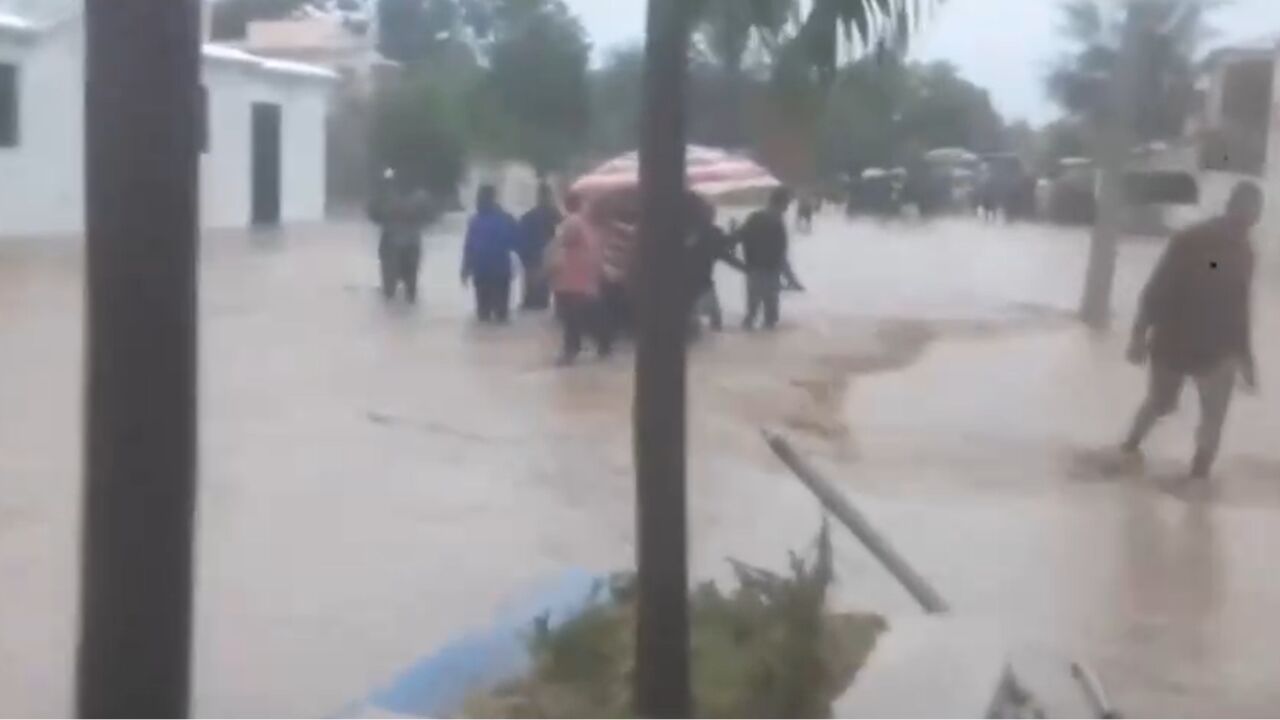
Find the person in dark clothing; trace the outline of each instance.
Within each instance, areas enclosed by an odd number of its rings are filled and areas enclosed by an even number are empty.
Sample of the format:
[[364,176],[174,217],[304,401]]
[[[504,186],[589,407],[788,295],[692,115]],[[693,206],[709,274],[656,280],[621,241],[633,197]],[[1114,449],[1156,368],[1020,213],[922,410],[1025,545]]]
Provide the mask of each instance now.
[[478,320],[482,322],[506,323],[509,319],[512,258],[517,252],[519,243],[519,228],[515,220],[498,205],[495,187],[483,184],[477,192],[476,211],[469,222],[464,249],[461,276],[464,284],[470,281],[474,287]]
[[519,252],[524,277],[522,308],[526,310],[547,310],[550,304],[550,288],[543,266],[544,254],[562,220],[560,213],[555,205],[550,188],[547,184],[541,182],[537,189],[537,204],[520,219],[521,242]]
[[1218,452],[1224,424],[1238,375],[1252,392],[1257,388],[1256,365],[1251,342],[1250,297],[1255,260],[1249,234],[1260,218],[1263,205],[1262,192],[1253,183],[1243,182],[1234,189],[1224,214],[1174,235],[1144,291],[1129,350],[1129,359],[1136,364],[1149,363],[1149,389],[1122,450],[1138,457],[1142,442],[1159,419],[1175,410],[1185,381],[1193,378],[1199,392],[1201,415],[1191,473],[1192,479],[1207,479]]
[[754,329],[758,318],[763,310],[765,328],[772,329],[778,324],[780,313],[780,294],[785,280],[790,287],[799,289],[800,285],[791,268],[788,257],[788,237],[785,219],[785,213],[791,201],[791,195],[786,189],[778,188],[771,196],[767,207],[752,214],[738,231],[737,240],[742,246],[747,276],[747,313],[742,326],[748,330]]
[[404,284],[407,301],[416,303],[418,278],[421,258],[422,233],[431,216],[431,202],[424,190],[411,188],[406,182],[398,181],[393,171],[387,170],[383,186],[371,201],[368,211],[369,218],[380,227],[379,252],[382,291],[385,298],[392,300],[400,284]]
[[688,198],[690,213],[690,242],[688,247],[689,295],[692,322],[695,329],[699,327],[701,319],[705,317],[713,331],[720,331],[723,326],[723,315],[715,284],[715,267],[718,262],[724,262],[742,271],[746,267],[733,252],[733,240],[715,224],[715,208],[695,194],[689,193]]

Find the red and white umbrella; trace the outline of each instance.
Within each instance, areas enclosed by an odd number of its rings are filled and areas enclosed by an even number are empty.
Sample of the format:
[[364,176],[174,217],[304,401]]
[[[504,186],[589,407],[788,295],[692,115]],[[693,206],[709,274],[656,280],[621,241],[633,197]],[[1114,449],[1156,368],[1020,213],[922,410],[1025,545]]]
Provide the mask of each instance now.
[[[690,189],[709,200],[725,202],[762,195],[782,185],[780,181],[759,164],[745,157],[725,150],[695,145],[687,147],[686,162],[686,181]],[[605,163],[593,171],[581,177],[571,186],[570,191],[589,201],[619,191],[634,190],[639,184],[639,152],[630,152]]]

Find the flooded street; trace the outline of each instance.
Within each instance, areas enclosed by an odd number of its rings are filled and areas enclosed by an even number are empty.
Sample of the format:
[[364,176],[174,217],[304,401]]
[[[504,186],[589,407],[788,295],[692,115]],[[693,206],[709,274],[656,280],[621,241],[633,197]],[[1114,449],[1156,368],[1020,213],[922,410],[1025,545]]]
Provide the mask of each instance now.
[[[998,618],[1018,643],[1092,661],[1126,715],[1263,716],[1280,712],[1280,630],[1269,620],[1280,599],[1280,577],[1270,551],[1280,543],[1280,290],[1270,276],[1260,289],[1256,321],[1264,396],[1237,401],[1213,497],[1174,497],[1158,483],[1189,460],[1196,413],[1192,394],[1151,440],[1146,476],[1117,481],[1090,469],[1090,454],[1117,442],[1142,394],[1143,374],[1122,362],[1124,331],[1093,337],[1071,321],[1084,275],[1087,236],[1078,230],[947,221],[933,226],[849,224],[830,214],[794,246],[795,263],[810,292],[784,297],[784,327],[774,335],[741,333],[742,284],[726,273],[719,288],[731,331],[706,339],[691,352],[691,552],[696,575],[722,577],[727,556],[774,567],[813,536],[822,517],[817,503],[770,454],[758,435],[762,426],[780,430],[845,489],[962,615]],[[373,231],[339,222],[267,236],[216,234],[205,238],[195,712],[207,716],[333,715],[463,628],[481,625],[519,588],[568,566],[604,571],[632,566],[634,510],[630,450],[631,353],[565,370],[553,367],[559,336],[546,316],[519,316],[511,328],[477,327],[470,319],[470,292],[458,286],[457,220],[427,241],[421,306],[385,305],[377,291]],[[0,716],[69,713],[75,634],[81,378],[81,268],[74,244],[0,242],[0,680]],[[841,602],[896,615],[917,614],[911,601],[858,546],[840,536]],[[1137,241],[1122,249],[1116,295],[1122,329],[1161,245]]]

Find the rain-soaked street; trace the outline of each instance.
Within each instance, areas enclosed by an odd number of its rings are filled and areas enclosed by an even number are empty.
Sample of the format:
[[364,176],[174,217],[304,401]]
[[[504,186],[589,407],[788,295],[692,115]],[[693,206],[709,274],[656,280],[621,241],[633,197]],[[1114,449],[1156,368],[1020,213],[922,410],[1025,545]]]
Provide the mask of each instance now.
[[[725,556],[778,567],[819,528],[820,508],[759,441],[761,427],[778,428],[843,487],[962,615],[998,619],[1016,643],[1091,661],[1127,715],[1260,716],[1280,713],[1280,626],[1271,621],[1280,593],[1273,551],[1280,543],[1280,293],[1270,275],[1259,292],[1256,322],[1264,396],[1239,399],[1231,420],[1213,496],[1175,496],[1159,480],[1184,467],[1196,418],[1191,394],[1149,447],[1148,478],[1106,479],[1088,459],[1117,440],[1141,395],[1144,376],[1121,361],[1123,332],[1093,337],[1070,320],[1085,270],[1085,233],[1037,226],[992,227],[965,221],[882,227],[827,217],[793,251],[809,293],[786,298],[784,328],[775,334],[724,333],[698,344],[691,356],[691,524],[694,573],[723,576]],[[629,354],[563,371],[553,367],[557,336],[547,317],[520,317],[510,328],[477,328],[458,280],[456,221],[428,241],[422,306],[385,305],[376,291],[372,232],[357,223],[297,228],[280,235],[215,234],[206,238],[202,296],[202,410],[195,702],[199,715],[321,715],[335,713],[461,629],[483,624],[515,590],[564,566],[617,570],[633,563]],[[0,242],[0,716],[69,713],[75,631],[82,325],[80,260],[72,242]],[[838,544],[842,602],[905,617],[919,612],[865,552],[843,536]],[[1125,245],[1117,286],[1122,328],[1160,245],[1146,241]],[[741,311],[740,285],[726,274],[720,287],[732,328]]]

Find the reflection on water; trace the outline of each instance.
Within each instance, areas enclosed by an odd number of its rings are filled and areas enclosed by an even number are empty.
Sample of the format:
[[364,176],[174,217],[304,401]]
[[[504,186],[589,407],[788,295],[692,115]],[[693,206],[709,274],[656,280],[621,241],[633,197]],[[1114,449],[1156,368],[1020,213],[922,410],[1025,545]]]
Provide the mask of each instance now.
[[[1212,502],[1189,503],[1142,481],[1079,482],[1073,467],[1082,452],[1107,446],[1126,423],[1142,386],[1114,339],[1090,337],[1063,318],[1076,302],[1086,250],[1079,232],[950,222],[930,227],[847,225],[831,215],[797,244],[796,262],[810,292],[787,297],[779,333],[712,335],[692,350],[690,498],[693,567],[699,575],[722,575],[726,555],[772,567],[812,536],[820,517],[816,503],[772,458],[757,435],[760,426],[779,428],[848,490],[961,613],[999,618],[1016,638],[1095,660],[1119,702],[1129,713],[1257,714],[1278,708],[1276,634],[1265,621],[1280,592],[1267,550],[1277,542],[1276,403],[1241,402],[1229,430],[1220,491]],[[457,277],[457,238],[443,235],[428,242],[420,307],[384,306],[377,296],[372,232],[356,224],[293,230],[267,247],[235,234],[207,238],[202,294],[202,444],[196,694],[200,714],[319,714],[342,706],[464,627],[484,622],[513,589],[569,565],[605,571],[632,563],[633,490],[630,466],[630,359],[622,356],[564,371],[552,366],[558,340],[548,317],[522,317],[507,329],[473,327]],[[78,258],[63,249],[0,247],[0,587],[0,714],[59,714],[67,712],[73,639],[81,315]],[[912,603],[849,538],[838,538],[843,602],[895,614],[916,612]],[[1152,440],[1148,476],[1181,466],[1195,418],[1178,416]],[[1141,243],[1125,248],[1116,295],[1128,306],[1159,247]],[[741,283],[728,272],[718,282],[731,327],[741,308]],[[1264,377],[1280,377],[1280,353],[1263,350]]]

